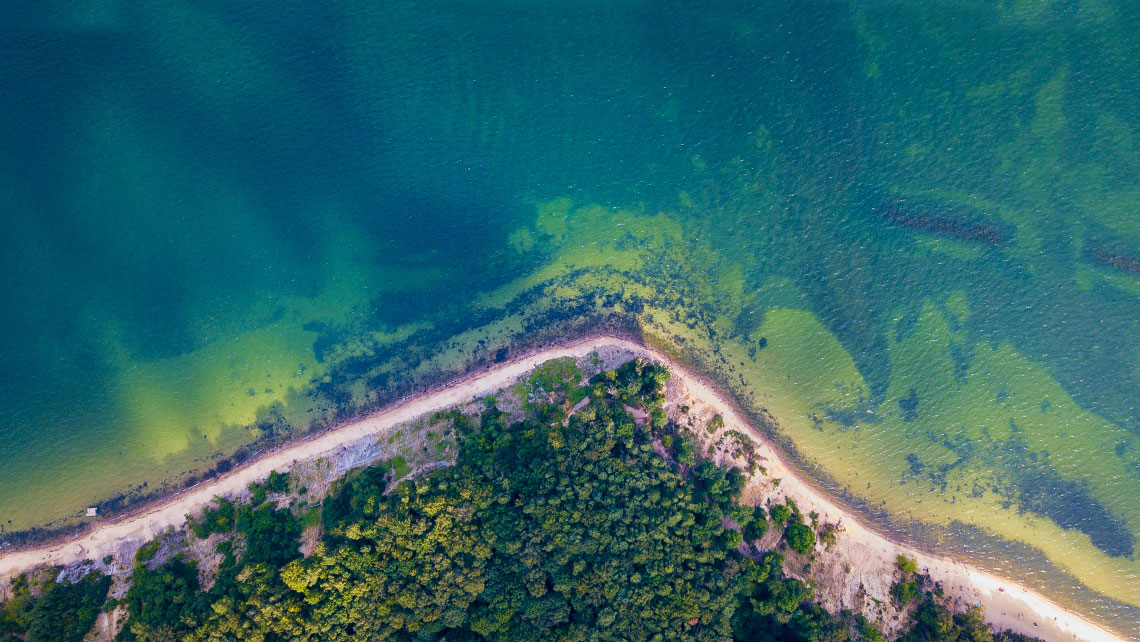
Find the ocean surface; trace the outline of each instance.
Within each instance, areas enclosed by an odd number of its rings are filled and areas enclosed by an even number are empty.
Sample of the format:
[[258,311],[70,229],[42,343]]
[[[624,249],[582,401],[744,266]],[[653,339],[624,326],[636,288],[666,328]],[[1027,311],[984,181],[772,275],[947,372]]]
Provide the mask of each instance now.
[[343,419],[468,367],[504,358],[531,338],[621,325],[693,362],[731,391],[820,482],[899,535],[973,559],[1124,628],[1140,620],[1140,43],[1140,4],[1127,0],[679,2],[664,1],[224,2],[45,1],[10,4],[0,29],[0,543],[32,527],[72,528],[87,505],[113,512],[131,499],[176,488],[272,444]]

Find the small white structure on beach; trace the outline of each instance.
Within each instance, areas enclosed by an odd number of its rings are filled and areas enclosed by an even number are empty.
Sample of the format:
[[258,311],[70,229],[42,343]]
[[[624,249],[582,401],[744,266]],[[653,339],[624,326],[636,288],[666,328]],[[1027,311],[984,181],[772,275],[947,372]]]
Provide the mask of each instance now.
[[89,517],[95,517],[97,514],[98,507],[88,507],[86,510],[86,516]]

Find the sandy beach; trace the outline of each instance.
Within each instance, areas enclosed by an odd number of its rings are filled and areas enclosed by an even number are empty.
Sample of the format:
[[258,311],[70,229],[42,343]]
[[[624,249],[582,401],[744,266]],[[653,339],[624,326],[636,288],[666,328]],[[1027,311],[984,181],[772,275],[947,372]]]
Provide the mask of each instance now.
[[467,376],[439,390],[411,398],[391,408],[268,453],[223,476],[184,491],[123,519],[104,523],[76,539],[0,554],[0,579],[44,565],[65,565],[86,559],[96,560],[120,550],[124,542],[142,542],[185,523],[186,515],[195,512],[218,496],[237,493],[272,471],[288,471],[297,462],[325,456],[346,445],[432,412],[461,404],[503,388],[548,359],[564,357],[584,358],[594,351],[618,349],[668,364],[673,373],[673,385],[683,386],[683,393],[708,405],[723,416],[727,427],[745,432],[757,442],[770,478],[780,478],[780,493],[794,499],[805,514],[814,510],[827,522],[841,524],[836,549],[843,551],[847,561],[870,575],[888,573],[900,553],[917,559],[919,568],[944,585],[947,596],[964,604],[981,603],[986,609],[986,620],[995,626],[1057,642],[1079,641],[1105,642],[1125,639],[1025,588],[955,560],[914,551],[879,534],[805,480],[784,462],[757,430],[702,379],[654,350],[624,339],[598,335],[585,340],[548,348]]

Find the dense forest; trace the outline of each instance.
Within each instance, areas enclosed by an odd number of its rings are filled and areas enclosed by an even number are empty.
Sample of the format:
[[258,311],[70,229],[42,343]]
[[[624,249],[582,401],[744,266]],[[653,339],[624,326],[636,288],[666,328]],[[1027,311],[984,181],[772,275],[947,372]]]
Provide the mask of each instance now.
[[[162,556],[160,539],[139,549],[130,588],[121,599],[108,599],[111,578],[94,571],[76,582],[21,578],[0,610],[0,642],[81,641],[101,611],[123,606],[129,615],[117,639],[130,642],[422,640],[565,641],[645,640],[798,641],[884,640],[874,623],[855,613],[829,614],[813,603],[812,585],[785,575],[785,556],[812,557],[817,539],[813,525],[790,503],[761,508],[740,503],[745,473],[704,460],[690,436],[668,421],[662,406],[666,369],[634,360],[582,382],[575,369],[548,370],[542,397],[525,404],[525,417],[515,421],[490,398],[479,413],[446,413],[459,439],[455,464],[398,481],[396,465],[382,463],[350,474],[320,506],[322,541],[308,558],[299,553],[302,507],[271,501],[288,488],[288,476],[276,474],[252,488],[252,499],[238,505],[222,499],[189,524],[188,531],[197,541],[215,536],[223,562],[205,578],[195,562],[179,554]],[[914,619],[901,638],[907,642],[1023,642],[1030,638],[989,631],[977,610],[954,615],[938,602],[939,590],[903,558],[893,598],[909,607]],[[782,534],[775,549],[761,551],[751,544],[770,532]]]

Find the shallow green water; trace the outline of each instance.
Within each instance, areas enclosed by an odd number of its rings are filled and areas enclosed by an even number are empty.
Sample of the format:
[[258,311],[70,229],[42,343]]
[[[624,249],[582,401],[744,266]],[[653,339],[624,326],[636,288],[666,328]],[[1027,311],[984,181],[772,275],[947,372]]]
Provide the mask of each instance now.
[[1092,612],[1132,620],[1140,601],[1140,407],[1140,40],[1140,9],[1130,2],[1010,2],[594,3],[243,3],[25,3],[4,21],[0,108],[0,524],[10,531],[61,520],[122,491],[149,492],[201,472],[255,437],[281,439],[367,407],[544,328],[557,332],[580,317],[634,319],[651,339],[685,354],[715,374],[748,406],[769,408],[785,442],[834,489],[902,524],[934,525],[997,568],[1061,568],[1094,591],[1056,589]]

